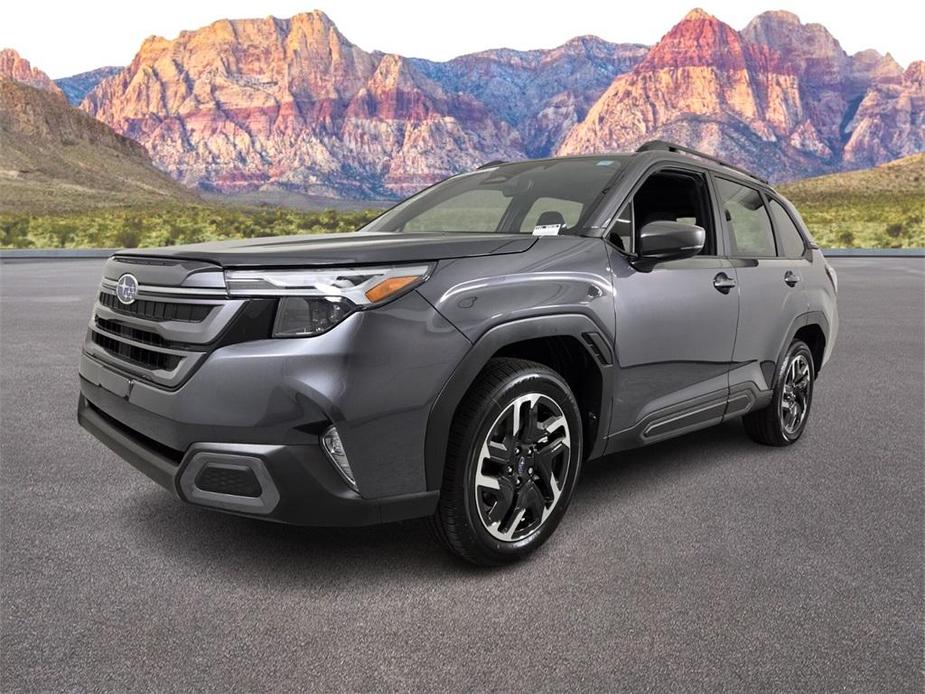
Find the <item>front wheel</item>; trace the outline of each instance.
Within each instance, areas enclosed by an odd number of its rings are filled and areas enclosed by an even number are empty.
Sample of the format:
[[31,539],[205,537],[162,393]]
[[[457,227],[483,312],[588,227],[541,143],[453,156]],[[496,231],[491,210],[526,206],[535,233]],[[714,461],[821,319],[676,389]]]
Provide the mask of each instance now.
[[476,564],[496,565],[518,560],[549,539],[565,512],[578,477],[582,455],[582,428],[578,405],[567,383],[558,373],[541,364],[523,359],[491,359],[461,403],[452,426],[440,502],[433,522],[437,536],[451,551]]
[[806,427],[812,401],[815,374],[812,354],[806,343],[796,339],[788,350],[778,372],[772,401],[768,406],[758,411],[748,413],[742,418],[747,433],[755,441],[766,445],[779,446],[791,445],[799,439]]

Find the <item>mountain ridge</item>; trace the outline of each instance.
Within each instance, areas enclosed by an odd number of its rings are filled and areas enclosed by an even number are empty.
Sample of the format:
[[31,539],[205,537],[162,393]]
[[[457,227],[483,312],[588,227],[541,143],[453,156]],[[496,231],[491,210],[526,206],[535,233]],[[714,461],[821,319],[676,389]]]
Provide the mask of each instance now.
[[158,204],[166,202],[192,202],[196,199],[192,192],[184,189],[167,175],[154,167],[142,145],[121,135],[69,104],[62,93],[39,88],[4,78],[0,83],[0,212],[63,211],[131,204]]
[[[893,58],[866,52],[850,57],[822,25],[801,23],[793,13],[771,12],[758,15],[740,32],[700,9],[692,12],[670,30],[632,71],[616,79],[590,110],[584,122],[573,128],[559,150],[559,154],[576,154],[606,149],[631,150],[649,139],[667,139],[702,150],[715,152],[735,163],[756,170],[774,180],[787,180],[845,169],[846,153],[859,152],[847,159],[849,169],[869,166],[920,150],[925,92],[916,93],[917,80],[904,80]],[[882,119],[898,109],[897,121],[910,123],[889,147],[883,140],[888,135],[870,125],[869,118]],[[856,129],[869,135],[865,146],[851,144]],[[855,104],[863,104],[867,100],[867,111],[851,112]]]
[[903,70],[892,57],[870,50],[848,55],[823,25],[801,22],[797,14],[781,11],[762,12],[739,31],[701,9],[693,9],[654,46],[610,43],[596,36],[578,36],[553,49],[479,51],[440,62],[363,49],[350,42],[324,13],[315,10],[288,18],[221,20],[172,38],[148,37],[129,66],[91,86],[80,108],[147,147],[155,164],[183,183],[207,191],[237,193],[264,191],[361,199],[400,198],[446,176],[495,159],[510,160],[562,154],[631,150],[648,139],[668,139],[712,153],[778,181],[873,165],[925,149],[925,90],[918,62]]
[[33,66],[15,50],[10,48],[0,49],[0,80],[9,80],[13,81],[57,94],[62,94],[61,90],[49,77],[45,72]]

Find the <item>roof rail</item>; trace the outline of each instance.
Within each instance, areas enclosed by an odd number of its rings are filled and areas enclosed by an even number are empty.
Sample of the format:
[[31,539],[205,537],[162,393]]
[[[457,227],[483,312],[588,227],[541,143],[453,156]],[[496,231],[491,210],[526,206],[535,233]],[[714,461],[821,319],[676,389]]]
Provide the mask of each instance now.
[[653,140],[645,143],[637,148],[636,152],[659,151],[680,152],[699,157],[713,162],[738,172],[769,185],[769,181],[741,167],[732,164],[717,157],[701,152],[697,150],[661,140]]
[[503,164],[507,162],[500,160],[493,160],[479,166],[476,170],[481,170],[494,167]]

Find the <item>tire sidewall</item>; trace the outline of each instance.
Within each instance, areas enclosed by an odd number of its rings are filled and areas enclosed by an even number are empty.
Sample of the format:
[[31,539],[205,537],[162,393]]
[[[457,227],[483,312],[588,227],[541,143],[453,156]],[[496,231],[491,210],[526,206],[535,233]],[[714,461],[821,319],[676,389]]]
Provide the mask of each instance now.
[[[772,405],[774,409],[774,415],[778,433],[782,440],[789,444],[797,441],[802,435],[807,425],[811,411],[815,384],[815,369],[811,351],[803,341],[795,341],[789,349],[783,360],[777,375],[777,381]],[[810,381],[805,415],[799,429],[793,434],[788,434],[784,427],[781,415],[781,402],[783,398],[784,385],[787,371],[794,358],[801,353],[807,359],[810,369]]]
[[[555,530],[568,506],[579,475],[583,452],[582,447],[582,428],[578,405],[566,383],[551,371],[537,370],[537,372],[520,374],[495,390],[487,401],[488,403],[467,433],[468,449],[464,471],[464,495],[466,516],[473,533],[485,550],[504,558],[522,555],[543,544]],[[571,446],[568,472],[561,496],[553,511],[537,532],[516,542],[504,542],[492,536],[483,525],[472,490],[483,441],[499,415],[515,398],[528,393],[539,393],[551,398],[562,409],[569,427]]]

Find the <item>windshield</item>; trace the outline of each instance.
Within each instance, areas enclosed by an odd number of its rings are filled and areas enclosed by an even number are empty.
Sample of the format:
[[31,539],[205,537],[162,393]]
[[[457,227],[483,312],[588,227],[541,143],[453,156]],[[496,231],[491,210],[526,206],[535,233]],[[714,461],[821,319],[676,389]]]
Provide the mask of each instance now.
[[574,230],[583,224],[586,218],[621,166],[624,158],[612,156],[522,162],[497,166],[454,177],[432,187],[394,207],[365,227],[362,231],[379,232],[486,232],[552,234]]

